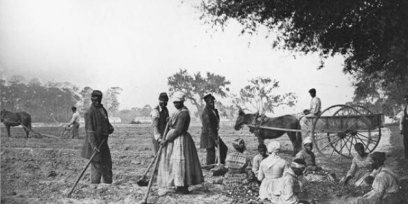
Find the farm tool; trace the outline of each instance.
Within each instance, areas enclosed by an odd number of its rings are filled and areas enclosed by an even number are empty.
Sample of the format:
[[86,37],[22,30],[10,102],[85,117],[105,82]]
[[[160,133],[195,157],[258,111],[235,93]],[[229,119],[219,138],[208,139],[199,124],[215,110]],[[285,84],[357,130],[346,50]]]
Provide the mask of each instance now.
[[[147,204],[147,201],[150,190],[155,176],[155,172],[158,166],[158,163],[161,152],[163,148],[163,145],[160,145],[159,149],[155,157],[152,162],[149,166],[145,173],[137,182],[138,185],[140,186],[144,186],[148,185],[148,188],[146,193],[143,199],[142,204]],[[146,184],[145,178],[150,168],[153,163],[154,163],[154,167],[153,172],[148,182]],[[169,123],[167,123],[164,133],[163,138],[164,141],[166,138],[167,132],[169,127]]]
[[[98,151],[94,151],[94,152],[86,165],[77,179],[75,183],[70,191],[67,196],[68,197],[70,197],[73,191],[80,180],[87,169],[95,156],[96,156],[97,152]],[[99,149],[100,149],[102,145],[105,141],[107,139],[103,139],[101,143],[98,148]]]
[[212,173],[213,171],[213,176],[220,176],[225,174],[228,170],[221,162],[220,155],[221,155],[220,144],[220,136],[218,136],[217,141],[218,139],[217,156],[217,163],[215,164],[213,164],[202,166],[203,169],[211,169]]

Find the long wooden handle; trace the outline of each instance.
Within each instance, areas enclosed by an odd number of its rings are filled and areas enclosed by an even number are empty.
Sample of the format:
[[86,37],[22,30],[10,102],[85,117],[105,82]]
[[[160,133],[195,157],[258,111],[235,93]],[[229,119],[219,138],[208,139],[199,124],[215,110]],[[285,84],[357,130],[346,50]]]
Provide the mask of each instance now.
[[[154,157],[154,158],[151,163],[150,163],[148,167],[142,176],[140,180],[144,180],[149,171],[151,167],[154,163],[158,157],[158,155],[161,153],[158,151]],[[159,148],[159,150],[163,147],[161,145]]]
[[220,154],[221,156],[221,150],[220,145],[221,147],[220,141],[220,137],[219,134],[217,139],[218,141],[218,152],[217,150],[218,158],[218,166],[222,165],[221,164],[221,159]]
[[[96,156],[97,152],[95,150],[94,152],[86,165],[77,179],[71,190],[68,194],[67,197],[71,197],[70,196],[78,183],[89,166],[95,156]],[[105,139],[104,138],[98,148],[100,150],[101,147],[104,142],[105,142],[106,138]]]
[[[155,175],[154,172],[150,178],[147,191],[143,199],[142,203],[147,203],[148,196],[152,185]],[[163,144],[162,146],[161,144],[157,154],[158,156],[158,157],[155,161],[154,168],[153,172],[157,169],[160,158],[160,155],[163,148]],[[166,138],[169,125],[169,123],[167,123],[163,137],[163,140],[167,139]]]

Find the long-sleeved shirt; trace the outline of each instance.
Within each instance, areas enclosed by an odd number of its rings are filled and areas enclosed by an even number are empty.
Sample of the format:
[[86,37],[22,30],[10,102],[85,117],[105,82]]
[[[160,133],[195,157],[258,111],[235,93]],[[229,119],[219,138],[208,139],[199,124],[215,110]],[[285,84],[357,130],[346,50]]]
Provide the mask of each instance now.
[[72,118],[69,124],[72,125],[75,123],[79,123],[80,118],[80,114],[78,112],[74,112],[76,113],[73,113]]
[[386,198],[389,194],[396,193],[399,191],[399,187],[398,180],[397,176],[390,170],[389,169],[384,167],[381,167],[372,173],[376,176],[375,177],[372,186],[372,190],[364,195],[362,199],[372,200],[376,200],[382,198]]
[[298,178],[291,168],[287,168],[282,178],[281,184],[282,186],[280,191],[280,195],[278,199],[278,204],[295,204],[299,203],[299,200],[296,194],[300,192],[299,181],[298,183]]
[[320,114],[321,110],[321,102],[320,98],[319,98],[315,96],[315,97],[312,98],[310,105],[310,114],[312,114],[316,115]]
[[255,175],[257,178],[258,174],[258,173],[261,161],[265,158],[261,155],[259,154],[255,156],[252,160],[252,171]]

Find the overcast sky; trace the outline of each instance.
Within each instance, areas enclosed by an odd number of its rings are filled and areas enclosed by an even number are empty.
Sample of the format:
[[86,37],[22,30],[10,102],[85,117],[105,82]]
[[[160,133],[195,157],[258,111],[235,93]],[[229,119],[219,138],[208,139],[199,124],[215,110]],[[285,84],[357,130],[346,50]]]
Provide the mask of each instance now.
[[260,76],[279,80],[281,87],[278,92],[295,92],[299,98],[296,107],[276,111],[277,114],[298,112],[308,107],[310,102],[309,89],[316,88],[324,108],[336,104],[343,104],[351,99],[353,91],[349,77],[342,73],[343,57],[338,57],[327,60],[325,69],[317,70],[319,59],[317,55],[301,55],[271,48],[272,41],[266,38],[263,30],[256,36],[240,35],[241,27],[233,22],[223,31],[216,31],[198,19],[200,14],[193,6],[193,2],[145,0],[0,0],[0,61],[3,74],[9,76],[17,74],[22,75],[27,79],[39,78],[43,81],[68,81],[80,87],[90,86],[94,89],[105,90],[109,87],[118,86],[124,89],[119,98],[121,108],[142,107],[147,104],[156,105],[159,92],[168,91],[167,78],[181,69],[187,69],[190,74],[198,72],[212,72],[226,77],[231,83],[230,88],[233,93],[237,93],[252,78]]

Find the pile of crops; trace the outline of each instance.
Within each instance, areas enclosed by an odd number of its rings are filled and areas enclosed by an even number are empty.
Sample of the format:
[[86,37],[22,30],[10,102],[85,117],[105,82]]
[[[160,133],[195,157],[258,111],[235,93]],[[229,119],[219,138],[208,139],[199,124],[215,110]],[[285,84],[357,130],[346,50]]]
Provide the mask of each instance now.
[[348,185],[344,186],[341,184],[333,182],[306,182],[303,188],[307,195],[307,197],[319,200],[323,200],[335,198],[352,197],[362,196],[363,195],[371,189],[368,187],[356,187]]
[[226,194],[227,197],[231,197],[233,199],[233,203],[238,203],[255,204],[264,203],[261,201],[259,201],[259,184],[256,182],[251,182],[249,183],[243,184],[234,188],[226,190],[225,194]]

